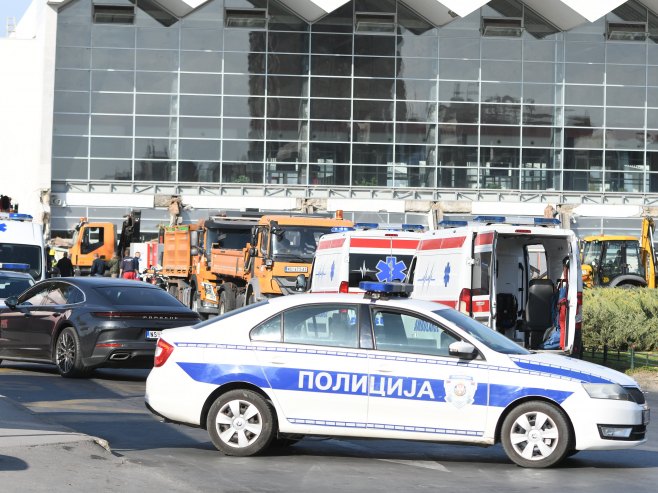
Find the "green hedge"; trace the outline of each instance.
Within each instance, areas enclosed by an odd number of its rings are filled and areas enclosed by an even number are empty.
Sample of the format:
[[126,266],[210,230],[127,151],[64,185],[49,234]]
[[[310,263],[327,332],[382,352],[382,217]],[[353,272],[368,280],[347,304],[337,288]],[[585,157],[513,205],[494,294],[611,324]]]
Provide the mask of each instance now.
[[638,351],[650,351],[658,349],[658,289],[651,289],[639,288],[633,289],[611,288],[597,288],[593,289],[585,289],[583,299],[583,343],[585,347],[605,347],[626,350],[632,347]]

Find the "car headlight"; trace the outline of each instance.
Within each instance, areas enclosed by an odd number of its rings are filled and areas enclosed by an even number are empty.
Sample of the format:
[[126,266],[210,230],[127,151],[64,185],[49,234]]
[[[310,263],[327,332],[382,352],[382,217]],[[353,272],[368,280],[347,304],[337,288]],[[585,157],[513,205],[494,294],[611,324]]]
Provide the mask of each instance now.
[[591,398],[598,399],[626,400],[631,401],[633,400],[628,392],[625,388],[618,384],[587,383],[583,383],[583,387]]

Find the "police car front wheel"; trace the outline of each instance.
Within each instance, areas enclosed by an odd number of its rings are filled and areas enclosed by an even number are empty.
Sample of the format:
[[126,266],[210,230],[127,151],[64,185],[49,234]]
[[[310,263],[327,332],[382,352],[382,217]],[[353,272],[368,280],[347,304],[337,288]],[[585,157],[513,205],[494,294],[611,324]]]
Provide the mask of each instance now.
[[558,407],[545,402],[535,401],[524,403],[513,409],[504,420],[501,431],[501,440],[505,451],[509,458],[518,465],[529,468],[543,468],[552,466],[562,461],[573,448],[573,435],[565,414]]
[[214,446],[224,454],[235,456],[248,456],[257,454],[269,446],[275,434],[274,421],[274,415],[271,407],[265,399],[257,393],[249,390],[233,390],[219,396],[210,408],[207,420],[207,428]]

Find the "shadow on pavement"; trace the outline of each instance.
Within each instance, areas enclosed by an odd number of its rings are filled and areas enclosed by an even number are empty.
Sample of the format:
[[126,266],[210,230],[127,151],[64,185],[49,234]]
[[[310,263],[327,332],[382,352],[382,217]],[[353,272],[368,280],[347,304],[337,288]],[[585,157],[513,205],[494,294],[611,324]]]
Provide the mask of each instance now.
[[29,468],[28,464],[24,461],[20,459],[10,456],[0,454],[0,472],[15,471],[21,471],[26,470]]

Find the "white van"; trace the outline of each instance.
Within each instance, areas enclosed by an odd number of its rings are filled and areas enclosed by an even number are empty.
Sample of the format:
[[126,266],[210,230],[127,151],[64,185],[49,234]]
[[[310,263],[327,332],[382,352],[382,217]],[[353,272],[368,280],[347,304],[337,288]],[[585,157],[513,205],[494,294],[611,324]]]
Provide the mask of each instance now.
[[33,217],[27,214],[1,212],[0,217],[0,263],[29,264],[28,272],[36,282],[46,278],[48,268],[46,260],[46,250],[41,225],[33,222]]
[[309,291],[317,293],[364,293],[359,287],[361,281],[402,281],[407,277],[409,267],[422,235],[423,227],[414,225],[402,225],[398,227],[356,223],[355,228],[340,228],[341,231],[323,235],[318,243],[313,264]]
[[412,298],[436,301],[457,309],[532,349],[556,349],[569,353],[580,354],[582,343],[581,325],[582,305],[582,283],[577,236],[571,231],[557,227],[557,220],[541,218],[521,218],[515,220],[497,216],[479,216],[472,223],[452,221],[448,228],[427,232],[422,237],[407,280],[413,284]]

